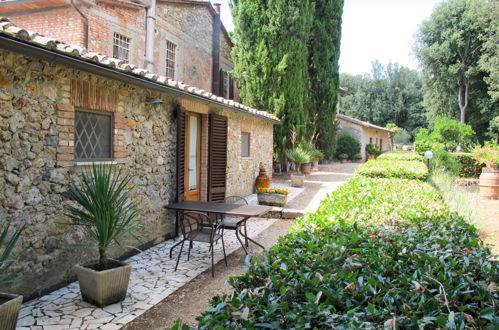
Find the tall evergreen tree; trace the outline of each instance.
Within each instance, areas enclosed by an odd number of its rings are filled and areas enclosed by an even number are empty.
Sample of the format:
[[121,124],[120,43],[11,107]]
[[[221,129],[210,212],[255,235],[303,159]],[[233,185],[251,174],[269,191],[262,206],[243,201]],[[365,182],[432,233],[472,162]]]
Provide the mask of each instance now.
[[281,119],[282,125],[275,128],[274,139],[275,151],[278,157],[282,159],[285,149],[291,147],[291,132],[295,132],[299,139],[305,136],[306,130],[306,107],[309,101],[308,53],[307,47],[312,21],[314,5],[309,1],[265,0],[230,0],[235,27],[235,44],[233,50],[233,56],[235,64],[234,74],[238,79],[238,86],[242,100],[246,104],[272,112]]
[[340,54],[341,22],[344,0],[314,0],[315,8],[309,43],[309,69],[311,93],[310,112],[310,118],[312,122],[312,139],[318,148],[324,152],[326,157],[329,158],[333,156],[334,152],[335,137],[336,133],[334,124],[338,99],[339,77],[339,68],[338,63]]

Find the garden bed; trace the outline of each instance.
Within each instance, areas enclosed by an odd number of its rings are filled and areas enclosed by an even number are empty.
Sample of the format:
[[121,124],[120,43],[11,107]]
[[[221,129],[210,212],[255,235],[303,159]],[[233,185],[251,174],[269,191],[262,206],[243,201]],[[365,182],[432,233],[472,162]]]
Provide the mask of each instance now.
[[427,166],[423,162],[417,161],[386,160],[385,160],[369,160],[368,162],[360,166],[356,169],[356,174],[368,177],[389,178],[398,178],[422,180],[427,180],[429,174]]
[[328,329],[397,327],[402,328],[492,328],[499,320],[496,309],[499,299],[496,283],[499,276],[498,261],[493,261],[489,250],[482,245],[476,229],[454,214],[446,207],[435,189],[427,183],[411,180],[357,177],[350,180],[322,202],[318,211],[298,221],[292,233],[283,238],[259,260],[249,264],[248,273],[228,281],[234,288],[233,294],[216,297],[211,302],[213,307],[199,317],[199,328],[309,328]]

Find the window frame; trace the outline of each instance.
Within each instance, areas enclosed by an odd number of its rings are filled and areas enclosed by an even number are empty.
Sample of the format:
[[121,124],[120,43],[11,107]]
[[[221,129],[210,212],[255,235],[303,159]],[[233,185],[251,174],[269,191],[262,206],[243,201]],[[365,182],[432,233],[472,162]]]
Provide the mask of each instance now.
[[[113,57],[127,62],[130,62],[130,60],[131,38],[130,38],[123,34],[117,32],[113,32],[113,39],[112,43],[113,51]],[[126,58],[120,57],[119,55],[120,49],[126,49],[126,54]],[[123,45],[123,43],[126,43],[126,48]],[[116,49],[116,54],[115,51],[115,47]]]
[[[169,40],[166,40],[166,44],[165,63],[165,76],[170,79],[175,80],[176,80],[177,66],[177,61],[178,45],[173,42]],[[173,70],[173,75],[169,75],[169,70]],[[171,44],[173,47],[173,51],[171,51],[169,47]],[[173,65],[169,65],[169,61],[173,61]],[[172,54],[173,52],[173,59],[171,59],[169,55]]]
[[[250,158],[251,156],[251,133],[249,132],[241,132],[241,157],[244,158]],[[247,150],[247,155],[246,155],[242,152],[244,151],[243,146],[243,136],[247,136],[248,137]]]
[[[114,113],[109,111],[102,111],[90,109],[82,108],[75,108],[74,134],[74,161],[77,163],[83,163],[106,162],[114,161],[114,152],[113,148],[114,144]],[[110,118],[109,131],[109,152],[110,158],[79,158],[77,154],[77,141],[78,135],[76,125],[76,117],[78,112],[90,113],[91,114],[108,116]]]

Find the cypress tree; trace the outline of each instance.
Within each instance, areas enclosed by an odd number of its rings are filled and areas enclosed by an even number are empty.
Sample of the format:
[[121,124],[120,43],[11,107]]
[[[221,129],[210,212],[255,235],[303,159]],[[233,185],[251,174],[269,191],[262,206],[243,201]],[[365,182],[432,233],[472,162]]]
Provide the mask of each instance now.
[[303,138],[307,130],[306,107],[309,101],[308,52],[307,46],[313,17],[313,3],[309,1],[263,0],[232,0],[231,5],[235,26],[235,44],[233,50],[233,56],[235,64],[234,74],[238,79],[238,86],[241,98],[244,103],[273,113],[281,119],[283,126],[277,126],[274,131],[274,149],[278,158],[283,158],[284,150],[291,147],[291,132],[296,132],[298,139]]
[[315,12],[310,35],[309,48],[309,69],[311,93],[311,107],[310,114],[312,126],[311,134],[312,140],[318,148],[324,152],[326,158],[330,158],[334,155],[334,150],[336,130],[335,121],[338,98],[339,78],[339,68],[338,64],[340,53],[341,25],[341,19],[344,1],[342,0],[314,0],[315,8]]

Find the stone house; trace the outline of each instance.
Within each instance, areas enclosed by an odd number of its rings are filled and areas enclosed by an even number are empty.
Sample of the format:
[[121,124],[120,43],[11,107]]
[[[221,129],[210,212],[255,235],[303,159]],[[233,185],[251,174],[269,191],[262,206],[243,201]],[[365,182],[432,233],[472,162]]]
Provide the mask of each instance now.
[[338,126],[338,135],[345,131],[349,132],[356,136],[361,144],[361,153],[363,161],[367,159],[366,146],[368,144],[376,144],[382,152],[387,151],[392,149],[391,144],[391,135],[394,133],[390,130],[352,117],[337,113],[336,117],[339,123]]
[[8,17],[11,22],[21,28],[37,32],[46,36],[55,38],[69,44],[80,46],[94,52],[106,54],[143,68],[149,71],[211,92],[225,98],[237,100],[237,91],[234,87],[234,80],[229,72],[234,68],[230,54],[232,42],[220,19],[220,5],[212,5],[208,0],[150,0],[132,1],[110,0],[9,0],[0,2],[0,16]]
[[[92,163],[108,164],[125,170],[133,177],[134,195],[139,205],[142,226],[140,242],[128,242],[140,248],[146,248],[175,235],[174,214],[165,210],[164,205],[182,199],[220,200],[229,195],[246,195],[251,193],[260,162],[266,164],[272,174],[273,125],[280,123],[275,116],[216,95],[211,92],[158,75],[121,60],[75,46],[19,28],[6,19],[0,18],[0,188],[0,220],[11,220],[15,225],[28,224],[18,247],[28,249],[20,263],[22,281],[13,284],[9,291],[25,295],[28,299],[64,284],[73,278],[72,265],[95,259],[98,255],[91,249],[76,248],[69,245],[85,242],[82,232],[66,226],[63,206],[68,202],[65,194],[69,182]],[[109,253],[116,258],[128,253],[126,248],[115,248]]]

